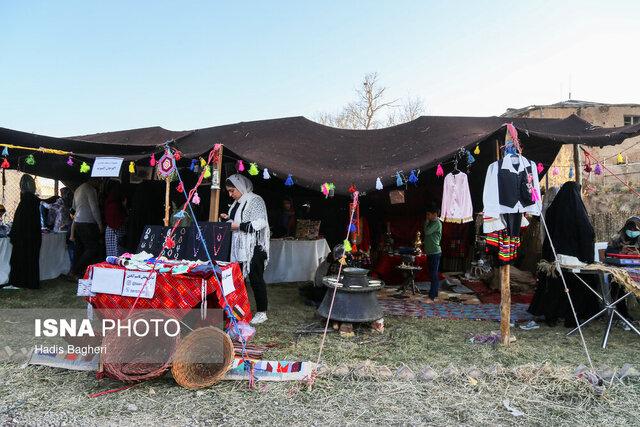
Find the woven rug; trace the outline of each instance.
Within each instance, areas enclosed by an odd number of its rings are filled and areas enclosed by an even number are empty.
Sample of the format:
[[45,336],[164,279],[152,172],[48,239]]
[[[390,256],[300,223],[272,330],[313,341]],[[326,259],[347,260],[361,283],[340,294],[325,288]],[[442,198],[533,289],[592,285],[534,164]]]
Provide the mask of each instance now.
[[[414,301],[401,300],[397,301],[385,300],[380,299],[380,303],[386,315],[411,317],[422,318],[436,318],[456,320],[483,320],[500,321],[500,308],[499,304],[472,304],[452,303],[426,304]],[[528,304],[520,304],[516,303],[511,305],[511,322],[525,322],[533,319],[533,316],[526,311]]]

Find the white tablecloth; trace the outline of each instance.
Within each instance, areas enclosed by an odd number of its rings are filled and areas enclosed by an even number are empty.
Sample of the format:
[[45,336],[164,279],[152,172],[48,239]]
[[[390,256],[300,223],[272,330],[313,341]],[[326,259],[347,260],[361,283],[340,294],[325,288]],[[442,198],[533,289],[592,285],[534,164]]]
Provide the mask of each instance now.
[[270,256],[269,263],[264,274],[265,283],[277,283],[311,281],[314,280],[316,270],[319,265],[327,256],[330,252],[329,245],[325,239],[315,240],[291,240],[273,239],[270,243]]
[[[63,274],[69,273],[70,267],[70,259],[66,244],[66,233],[50,233],[42,235],[42,239],[39,262],[40,266],[40,280],[48,280],[56,278]],[[8,282],[10,269],[10,259],[12,250],[12,246],[9,238],[0,238],[0,284],[4,284]]]

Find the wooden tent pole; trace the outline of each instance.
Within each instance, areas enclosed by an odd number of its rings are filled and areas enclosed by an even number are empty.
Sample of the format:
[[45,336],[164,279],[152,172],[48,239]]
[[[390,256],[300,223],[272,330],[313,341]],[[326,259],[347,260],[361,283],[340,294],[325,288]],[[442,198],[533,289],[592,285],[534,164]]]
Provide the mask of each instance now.
[[[220,195],[220,187],[222,186],[221,179],[221,170],[223,151],[224,147],[221,145],[218,157],[216,162],[214,171],[212,171],[212,183],[217,180],[218,184],[218,188],[211,188],[210,204],[209,215],[209,222],[217,222],[219,219]],[[213,175],[213,174],[217,174],[217,177]]]
[[166,184],[165,193],[165,209],[164,226],[167,227],[169,226],[170,206],[170,177],[166,177],[165,180]]
[[[508,347],[510,343],[510,315],[511,303],[510,280],[510,265],[507,264],[500,267],[499,272],[500,278],[501,300],[500,304],[501,318],[500,322],[501,344]],[[496,141],[496,159],[500,160],[500,148],[499,141]]]

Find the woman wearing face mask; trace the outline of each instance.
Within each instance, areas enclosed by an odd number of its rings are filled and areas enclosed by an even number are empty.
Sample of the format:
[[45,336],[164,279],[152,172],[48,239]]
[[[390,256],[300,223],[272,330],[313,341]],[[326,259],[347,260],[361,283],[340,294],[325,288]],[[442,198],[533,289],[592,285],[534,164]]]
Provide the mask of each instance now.
[[617,254],[640,254],[638,251],[640,244],[640,217],[635,216],[628,219],[622,229],[613,238],[608,244],[606,251],[606,253]]
[[264,271],[268,261],[270,233],[266,207],[263,199],[252,191],[253,185],[249,179],[239,174],[234,174],[226,180],[225,185],[229,195],[234,201],[231,206],[228,214],[222,214],[221,219],[231,222],[232,233],[231,261],[242,263],[244,276],[248,277],[254,292],[257,311],[251,323],[256,324],[262,323],[267,320],[267,297],[266,284],[263,277]]

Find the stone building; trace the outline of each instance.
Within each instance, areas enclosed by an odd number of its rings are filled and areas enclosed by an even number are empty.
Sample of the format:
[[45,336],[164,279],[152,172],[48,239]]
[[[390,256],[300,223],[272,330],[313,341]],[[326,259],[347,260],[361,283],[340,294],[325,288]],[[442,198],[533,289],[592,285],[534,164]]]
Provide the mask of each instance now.
[[[501,117],[536,118],[553,118],[562,119],[574,114],[595,126],[608,127],[618,127],[640,123],[640,104],[611,104],[574,100],[569,100],[549,105],[531,105],[520,109],[509,108]],[[621,175],[626,181],[637,185],[640,181],[640,137],[627,139],[623,144],[615,146],[590,149],[591,153],[610,169],[613,173]],[[570,168],[573,164],[573,146],[564,146],[550,168],[558,167],[559,175],[549,174],[549,185],[560,185],[570,179],[569,174]],[[583,172],[583,178],[595,184],[608,185],[614,185],[621,183],[604,170],[603,175],[597,176]],[[623,165],[616,165],[618,154],[622,154],[625,162]]]

